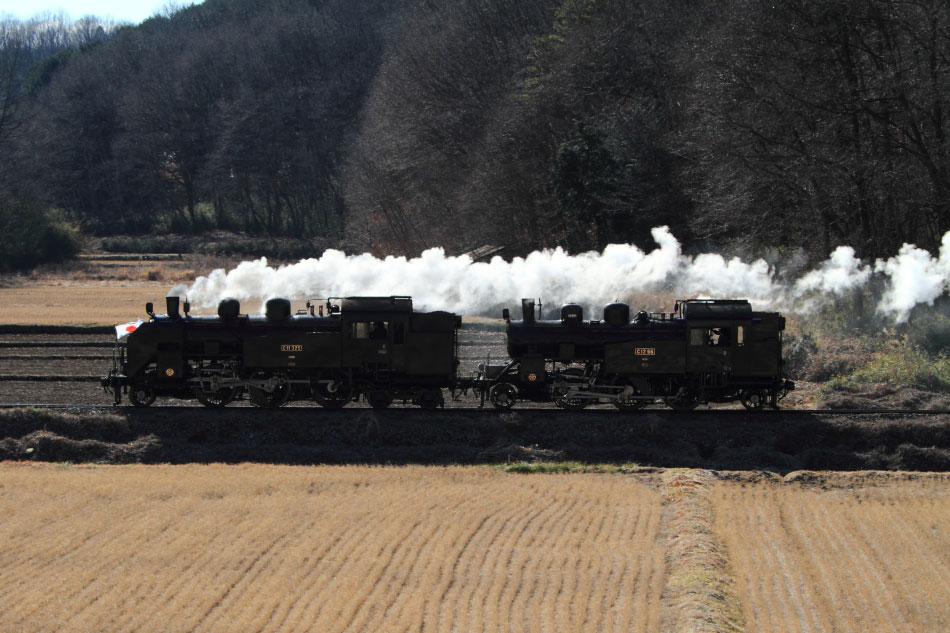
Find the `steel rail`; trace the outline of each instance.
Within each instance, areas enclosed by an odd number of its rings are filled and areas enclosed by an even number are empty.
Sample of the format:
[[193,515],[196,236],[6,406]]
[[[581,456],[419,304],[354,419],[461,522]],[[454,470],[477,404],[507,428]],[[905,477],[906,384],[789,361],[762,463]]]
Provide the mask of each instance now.
[[[767,409],[754,411],[742,409],[708,409],[698,408],[691,411],[677,411],[666,408],[646,408],[630,412],[607,407],[596,409],[568,410],[551,407],[514,408],[509,410],[498,410],[488,406],[483,408],[448,406],[440,411],[459,413],[474,413],[509,414],[542,412],[562,416],[585,414],[623,416],[634,419],[648,415],[660,415],[665,417],[706,415],[723,416],[772,416],[783,415],[800,416],[811,415],[834,416],[925,416],[950,415],[950,409]],[[265,413],[292,411],[320,412],[324,409],[318,405],[303,404],[286,406],[275,409],[261,409],[247,405],[241,405],[219,409],[209,409],[201,405],[185,403],[179,404],[156,404],[142,408],[126,404],[118,406],[107,404],[1,403],[0,409],[28,408],[127,411],[142,411],[168,409],[180,410],[185,409],[214,413],[232,410],[259,410]],[[395,404],[378,412],[403,410],[424,411],[417,406]],[[374,410],[364,404],[331,410],[337,412]]]

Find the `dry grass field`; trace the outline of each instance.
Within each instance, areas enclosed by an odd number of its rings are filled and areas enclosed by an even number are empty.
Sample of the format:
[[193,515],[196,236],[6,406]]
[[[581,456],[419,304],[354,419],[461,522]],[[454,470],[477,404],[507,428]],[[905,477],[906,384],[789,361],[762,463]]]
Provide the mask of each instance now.
[[713,490],[717,537],[726,545],[735,575],[737,597],[741,603],[748,631],[782,633],[836,631],[846,633],[893,632],[897,633],[950,631],[950,489],[945,478],[922,478],[918,480],[824,490],[794,485],[757,484],[748,486],[720,485]]
[[8,324],[77,325],[83,324],[112,325],[145,317],[144,308],[146,301],[153,301],[164,313],[163,302],[170,285],[157,283],[129,282],[90,282],[79,285],[46,285],[32,284],[21,287],[0,288],[0,323]]
[[[76,325],[113,325],[147,317],[144,310],[146,301],[152,301],[158,314],[165,314],[165,297],[172,284],[157,282],[132,282],[113,281],[109,282],[89,282],[52,285],[30,283],[24,286],[0,288],[0,324]],[[254,314],[260,309],[262,301],[243,301],[242,311]],[[191,314],[215,314],[215,308],[202,309],[194,308]],[[303,309],[306,301],[292,302],[293,310]]]
[[583,474],[523,476],[482,468],[409,468],[233,466],[31,466],[8,463],[0,468],[0,631],[374,631],[658,631],[664,576],[663,548],[658,545],[662,496],[628,477]]
[[481,467],[301,467],[262,465],[114,466],[0,462],[0,631],[269,631],[580,631],[933,632],[950,630],[950,494],[947,475],[831,473],[832,481],[749,482],[757,478],[736,473],[724,481],[710,471],[680,470],[522,475]]
[[101,261],[92,256],[84,256],[77,262],[50,269],[37,269],[28,275],[0,277],[0,324],[81,325],[111,325],[145,317],[144,306],[146,301],[153,301],[157,310],[164,314],[164,297],[175,284],[193,282],[197,274],[207,274],[215,267],[228,267],[236,262],[227,259],[189,256],[181,261],[155,261],[130,259],[126,261]]

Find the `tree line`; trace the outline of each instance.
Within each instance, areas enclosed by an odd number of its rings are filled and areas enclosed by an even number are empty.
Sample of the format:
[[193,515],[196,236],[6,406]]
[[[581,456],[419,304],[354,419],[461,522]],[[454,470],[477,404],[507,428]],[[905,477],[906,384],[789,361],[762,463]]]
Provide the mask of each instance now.
[[435,244],[457,253],[489,242],[521,251],[561,245],[575,252],[621,241],[651,246],[649,229],[666,223],[691,248],[727,247],[749,254],[804,248],[809,256],[822,257],[838,244],[851,244],[865,258],[891,254],[905,241],[934,249],[950,226],[947,97],[950,93],[950,4],[929,0],[792,0],[778,4],[759,0],[415,0],[208,0],[133,27],[87,20],[74,24],[2,22],[0,40],[0,218],[40,218],[55,233],[72,225],[88,235],[224,229],[254,234],[320,237],[385,253],[413,254]]

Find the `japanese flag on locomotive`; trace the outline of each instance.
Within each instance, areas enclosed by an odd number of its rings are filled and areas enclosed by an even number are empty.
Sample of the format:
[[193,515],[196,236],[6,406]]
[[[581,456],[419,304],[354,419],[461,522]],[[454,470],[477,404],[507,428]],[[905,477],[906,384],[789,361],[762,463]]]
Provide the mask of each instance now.
[[120,340],[135,331],[143,322],[141,319],[137,320],[137,321],[115,326],[117,340]]

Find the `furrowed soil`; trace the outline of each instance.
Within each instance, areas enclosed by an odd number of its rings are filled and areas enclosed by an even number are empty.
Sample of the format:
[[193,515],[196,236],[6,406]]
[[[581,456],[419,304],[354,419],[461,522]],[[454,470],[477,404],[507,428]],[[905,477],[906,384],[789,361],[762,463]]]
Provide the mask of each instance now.
[[946,476],[880,475],[865,477],[858,475],[825,476],[814,473],[795,473],[783,481],[765,480],[746,485],[722,484],[714,488],[715,536],[726,546],[735,578],[736,593],[748,630],[763,633],[793,633],[809,631],[835,631],[861,633],[872,631],[930,632],[950,630],[950,505],[950,480]]
[[353,631],[659,631],[665,574],[661,529],[663,497],[650,487],[629,477],[588,475],[525,477],[482,468],[300,468],[267,466],[109,467],[30,467],[0,464],[0,630],[9,631]]
[[302,467],[262,465],[113,466],[0,462],[0,630],[9,631],[446,631],[944,631],[950,626],[950,541],[944,528],[950,518],[947,475],[871,472],[830,474],[797,471],[783,478],[765,473],[643,469],[525,475],[487,467]]

